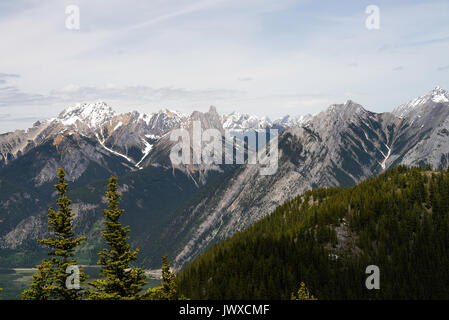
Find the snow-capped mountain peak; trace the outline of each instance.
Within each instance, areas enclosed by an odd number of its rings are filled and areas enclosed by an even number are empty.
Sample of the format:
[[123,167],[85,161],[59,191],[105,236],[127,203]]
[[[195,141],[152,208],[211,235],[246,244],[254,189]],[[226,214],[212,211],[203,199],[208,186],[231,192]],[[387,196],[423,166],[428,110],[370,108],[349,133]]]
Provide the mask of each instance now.
[[144,121],[148,126],[152,122],[156,122],[161,121],[162,118],[169,122],[178,122],[182,119],[186,118],[187,116],[177,111],[168,109],[164,108],[166,109],[162,109],[157,112],[149,114],[141,113],[139,114],[138,119]]
[[255,129],[255,130],[259,129],[263,129],[267,127],[271,127],[272,125],[271,121],[267,117],[261,118],[247,114],[241,114],[235,111],[231,113],[222,117],[223,127],[224,129],[233,130],[244,130]]
[[293,116],[287,115],[281,118],[274,121],[273,124],[286,128],[294,126],[300,126],[305,123],[312,118],[312,114],[304,114],[306,115]]
[[437,86],[425,95],[416,98],[405,104],[401,105],[393,111],[394,114],[402,118],[404,117],[416,108],[420,106],[429,104],[430,103],[444,103],[449,102],[449,93],[445,90],[440,87],[441,86]]
[[278,129],[282,131],[292,126],[300,126],[304,124],[313,117],[309,114],[304,115],[294,116],[287,115],[281,118],[271,121],[269,117],[266,116],[261,118],[247,114],[242,114],[234,111],[234,112],[222,116],[223,128],[234,131],[257,130],[269,128],[274,128]]
[[104,102],[100,102],[90,103],[83,103],[70,107],[65,110],[58,116],[58,120],[64,125],[68,126],[75,125],[80,122],[86,125],[91,128],[97,128],[109,121],[116,115],[114,111]]
[[438,86],[429,93],[431,96],[432,101],[437,103],[440,102],[449,102],[449,93],[445,90]]

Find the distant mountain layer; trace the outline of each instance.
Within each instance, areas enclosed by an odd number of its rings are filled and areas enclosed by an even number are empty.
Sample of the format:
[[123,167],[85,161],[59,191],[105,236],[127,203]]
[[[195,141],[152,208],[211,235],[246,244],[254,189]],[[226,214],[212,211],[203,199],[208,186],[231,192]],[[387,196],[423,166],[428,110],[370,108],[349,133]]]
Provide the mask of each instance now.
[[[205,113],[195,111],[189,117],[167,109],[148,115],[135,112],[117,114],[104,103],[80,104],[67,109],[55,118],[35,125],[26,131],[18,131],[0,135],[0,265],[33,265],[41,253],[41,247],[34,241],[47,233],[45,215],[49,206],[54,204],[55,196],[53,188],[57,167],[65,168],[70,184],[77,231],[88,237],[88,243],[79,253],[85,263],[95,263],[100,230],[106,180],[111,175],[118,175],[123,195],[122,205],[127,211],[124,218],[131,227],[133,244],[142,249],[139,262],[147,268],[159,267],[161,255],[168,252],[177,267],[181,267],[212,245],[246,228],[262,218],[281,204],[307,190],[320,187],[353,185],[384,170],[401,165],[431,164],[436,168],[447,168],[449,157],[449,93],[437,87],[427,94],[399,107],[392,113],[372,113],[353,101],[331,106],[315,116],[287,117],[274,121],[233,113],[223,117],[213,107]],[[272,176],[260,176],[260,165],[172,165],[169,156],[173,144],[168,135],[175,128],[185,128],[191,132],[193,121],[200,121],[203,129],[212,128],[241,132],[271,128],[279,129],[278,143],[279,149],[278,171]]]

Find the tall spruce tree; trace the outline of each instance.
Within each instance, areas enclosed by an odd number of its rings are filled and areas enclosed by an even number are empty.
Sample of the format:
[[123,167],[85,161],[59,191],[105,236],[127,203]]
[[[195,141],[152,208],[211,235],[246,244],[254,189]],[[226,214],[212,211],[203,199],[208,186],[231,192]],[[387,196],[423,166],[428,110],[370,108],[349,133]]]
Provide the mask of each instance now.
[[[37,266],[38,272],[34,275],[29,289],[25,290],[22,294],[22,299],[29,299],[46,300],[50,299],[59,300],[76,300],[81,299],[83,294],[81,286],[67,286],[67,280],[70,275],[67,271],[69,267],[78,265],[77,261],[73,258],[74,254],[75,248],[84,243],[85,237],[76,238],[73,229],[73,217],[75,216],[70,207],[72,201],[67,198],[68,185],[65,181],[65,171],[59,167],[57,176],[59,181],[55,186],[59,197],[56,202],[59,209],[55,212],[51,206],[47,215],[49,224],[48,228],[52,231],[50,237],[38,241],[46,245],[51,248],[49,260],[44,259],[41,264]],[[80,285],[85,281],[85,274],[80,270],[79,275]]]
[[118,194],[117,177],[110,177],[106,195],[108,203],[107,209],[104,209],[104,227],[103,236],[105,243],[111,248],[107,249],[106,248],[99,252],[99,259],[98,263],[101,267],[101,275],[105,279],[99,279],[89,283],[94,289],[89,292],[89,299],[102,300],[138,299],[146,278],[144,271],[140,268],[130,267],[130,263],[137,259],[138,249],[132,251],[128,243],[129,237],[127,235],[130,231],[129,226],[123,227],[119,220],[125,210],[119,208],[121,194]]
[[171,267],[169,262],[168,261],[168,256],[167,254],[162,257],[163,261],[162,270],[162,292],[164,299],[169,300],[176,300],[177,298],[177,285],[175,279],[175,274],[171,271]]
[[149,288],[142,298],[146,300],[187,300],[183,295],[179,296],[177,288],[176,278],[175,274],[171,271],[171,267],[168,261],[168,256],[164,255],[162,258],[163,262],[162,269],[162,274],[161,278],[162,282],[160,286],[153,288]]

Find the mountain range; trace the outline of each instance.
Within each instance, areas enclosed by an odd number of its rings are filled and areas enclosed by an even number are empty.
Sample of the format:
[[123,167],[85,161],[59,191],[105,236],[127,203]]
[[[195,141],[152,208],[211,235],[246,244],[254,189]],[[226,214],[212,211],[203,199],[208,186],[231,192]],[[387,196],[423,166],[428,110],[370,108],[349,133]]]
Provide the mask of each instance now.
[[[78,253],[84,263],[96,264],[96,253],[101,244],[100,240],[102,212],[106,179],[111,175],[118,176],[123,199],[121,205],[126,211],[123,222],[130,225],[133,246],[141,248],[139,263],[146,268],[158,268],[162,254],[168,253],[176,267],[180,268],[211,246],[248,227],[274,210],[277,206],[309,189],[332,186],[350,186],[400,164],[411,165],[429,164],[436,168],[447,168],[449,159],[449,92],[437,87],[428,93],[398,107],[391,112],[379,113],[370,112],[354,101],[332,105],[314,116],[284,117],[275,121],[239,113],[220,115],[214,107],[204,113],[196,111],[189,115],[165,109],[148,115],[137,112],[117,114],[104,102],[78,104],[65,110],[55,118],[36,123],[30,128],[0,135],[0,266],[32,266],[43,257],[43,249],[34,241],[46,235],[46,211],[56,198],[53,187],[57,168],[65,168],[71,191],[69,196],[73,201],[76,231],[87,237],[87,243]],[[171,165],[169,152],[173,144],[168,138],[171,131],[178,128],[191,128],[192,121],[200,121],[203,127],[242,133],[251,130],[279,129],[278,144],[279,149],[278,170],[273,176],[259,175],[259,165]]]

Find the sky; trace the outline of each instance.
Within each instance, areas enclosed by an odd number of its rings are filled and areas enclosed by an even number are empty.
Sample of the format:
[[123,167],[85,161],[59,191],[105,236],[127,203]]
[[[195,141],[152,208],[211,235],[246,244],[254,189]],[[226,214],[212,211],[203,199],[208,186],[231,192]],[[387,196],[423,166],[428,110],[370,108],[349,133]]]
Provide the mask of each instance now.
[[[66,108],[77,103],[105,101],[117,112],[137,111],[150,113],[167,107],[187,114],[194,110],[206,111],[213,104],[220,113],[241,112],[275,119],[285,115],[314,114],[335,103],[343,103],[350,99],[375,112],[391,111],[396,107],[439,86],[449,91],[449,0],[408,1],[244,0],[0,0],[0,133],[31,127],[33,122],[54,117]],[[367,28],[366,21],[372,18],[372,11],[367,12],[367,7],[374,5],[379,9],[378,28]],[[73,11],[66,12],[67,7],[75,5],[79,10],[79,29],[75,28]]]

